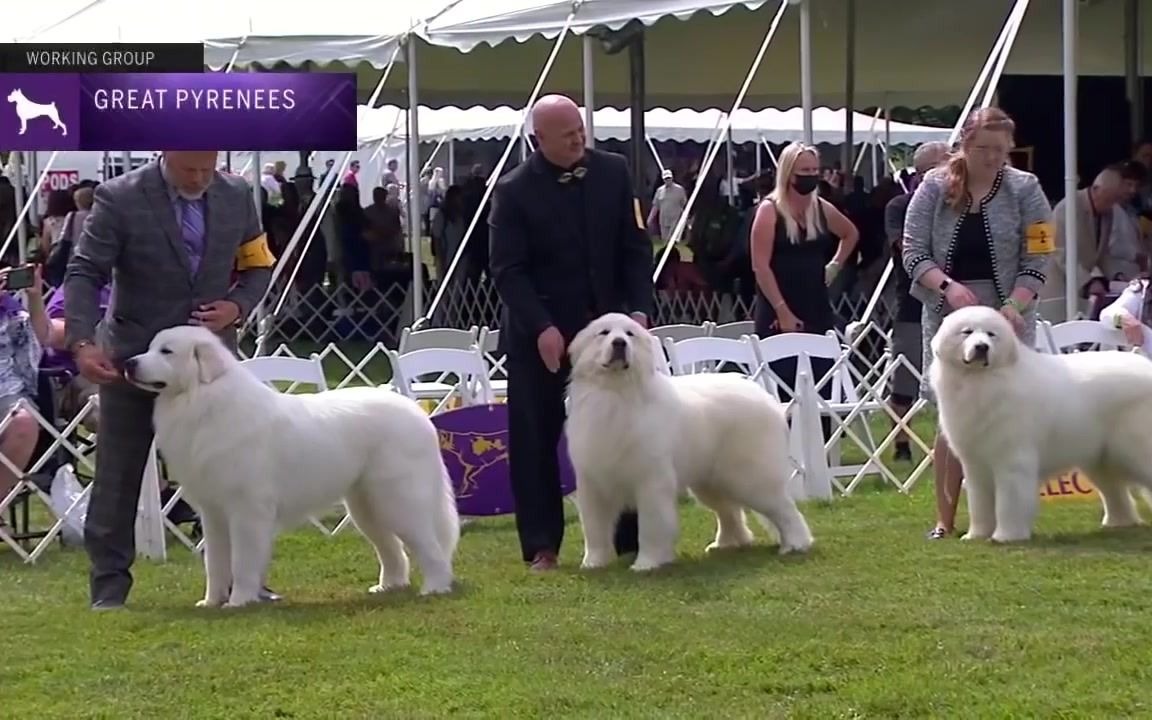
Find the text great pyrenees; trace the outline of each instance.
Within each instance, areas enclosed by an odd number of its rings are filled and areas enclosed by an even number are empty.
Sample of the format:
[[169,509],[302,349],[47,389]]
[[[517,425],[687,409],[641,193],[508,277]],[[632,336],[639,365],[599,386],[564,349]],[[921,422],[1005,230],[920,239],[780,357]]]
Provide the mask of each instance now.
[[1052,476],[1078,467],[1090,476],[1103,500],[1105,527],[1130,526],[1141,522],[1129,489],[1134,486],[1152,490],[1152,446],[1146,438],[1152,423],[1152,361],[1131,352],[1106,351],[1056,355],[1041,354],[1019,341],[1007,319],[990,307],[967,307],[946,317],[932,342],[934,357],[929,377],[938,400],[941,427],[963,466],[971,523],[966,539],[990,539],[1000,542],[1025,541],[1031,537],[1042,483]]
[[631,569],[643,572],[675,561],[678,535],[678,497],[686,489],[717,515],[717,536],[708,549],[745,546],[754,539],[745,520],[744,507],[755,512],[779,533],[781,553],[808,550],[814,542],[807,523],[789,493],[788,432],[783,408],[766,390],[751,380],[727,373],[671,377],[658,372],[654,337],[627,315],[611,314],[598,318],[576,336],[569,350],[573,367],[569,391],[570,405],[566,429],[568,448],[577,476],[576,500],[585,541],[583,568],[597,568],[614,559],[613,537],[617,516],[626,508],[635,508],[639,521],[639,551]]
[[158,394],[153,415],[158,447],[172,476],[201,515],[205,539],[206,593],[200,605],[238,607],[257,601],[276,534],[343,499],[355,524],[375,547],[381,565],[376,592],[408,586],[409,566],[405,546],[414,553],[423,573],[423,594],[449,592],[453,583],[452,559],[460,531],[455,499],[441,455],[437,431],[423,410],[413,401],[383,388],[349,388],[310,394],[282,394],[260,382],[237,361],[216,336],[206,329],[188,326],[158,332],[147,352],[129,359],[125,375],[137,386]]

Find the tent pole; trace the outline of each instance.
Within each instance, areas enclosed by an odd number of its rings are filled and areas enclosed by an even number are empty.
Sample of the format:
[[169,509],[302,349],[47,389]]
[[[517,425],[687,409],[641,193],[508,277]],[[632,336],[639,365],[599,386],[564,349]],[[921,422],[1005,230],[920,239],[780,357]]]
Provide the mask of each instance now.
[[1077,205],[1074,201],[1078,186],[1077,107],[1078,76],[1077,59],[1077,0],[1063,0],[1062,9],[1063,102],[1063,134],[1065,210],[1064,226],[1065,264],[1065,289],[1066,321],[1076,318],[1078,304]]

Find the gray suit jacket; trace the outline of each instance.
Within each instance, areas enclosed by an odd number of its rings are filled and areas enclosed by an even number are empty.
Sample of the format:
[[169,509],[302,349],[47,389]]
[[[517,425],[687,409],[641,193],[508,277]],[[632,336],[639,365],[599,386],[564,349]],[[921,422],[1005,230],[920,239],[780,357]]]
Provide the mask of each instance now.
[[[69,345],[82,340],[99,341],[116,361],[145,351],[153,336],[162,329],[187,324],[193,310],[202,304],[227,298],[239,305],[243,319],[261,298],[272,276],[269,268],[246,270],[232,283],[237,247],[263,233],[250,187],[242,178],[218,173],[207,191],[205,248],[198,271],[193,275],[168,187],[156,162],[97,186],[94,203],[68,266],[64,283],[67,338]],[[101,323],[98,293],[111,281],[111,300]],[[225,341],[234,339],[234,329],[225,336]]]

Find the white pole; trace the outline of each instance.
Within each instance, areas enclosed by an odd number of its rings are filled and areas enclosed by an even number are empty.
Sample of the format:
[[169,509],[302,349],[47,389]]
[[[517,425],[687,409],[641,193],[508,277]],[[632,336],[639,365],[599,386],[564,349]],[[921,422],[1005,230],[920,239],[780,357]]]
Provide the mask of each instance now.
[[[763,167],[760,142],[755,143],[753,143],[755,150],[755,170],[757,178],[761,175]],[[763,141],[762,136],[759,140]]]
[[800,0],[800,56],[801,90],[803,117],[803,132],[804,142],[809,145],[813,144],[814,133],[813,128],[813,91],[811,9],[811,0]]
[[258,217],[262,215],[263,206],[261,194],[262,184],[262,160],[260,151],[254,151],[251,155],[252,161],[253,175],[252,194]]
[[[768,48],[777,31],[789,3],[782,0],[732,106],[723,117],[720,132],[712,138],[712,143],[699,170],[699,177],[703,178],[707,177],[721,144],[720,139],[730,130],[733,114],[740,108],[758,69],[762,63]],[[658,280],[671,253],[684,231],[690,214],[704,183],[697,182],[692,191],[669,240],[666,244],[652,276],[654,281]]]
[[508,161],[515,145],[519,142],[523,142],[524,127],[529,113],[535,103],[554,64],[568,32],[580,6],[580,2],[575,2],[554,42],[552,50],[543,67],[515,128],[504,150],[486,184],[485,191],[453,258],[438,286],[437,291],[427,311],[417,319],[412,328],[417,329],[431,318],[442,299],[452,276],[460,261],[482,213],[490,198],[496,183]]
[[1064,186],[1065,212],[1064,225],[1066,304],[1066,319],[1071,320],[1076,317],[1078,304],[1077,207],[1075,200],[1078,182],[1077,111],[1078,75],[1077,60],[1077,0],[1063,0],[1062,12],[1063,62],[1063,116]]
[[[1002,75],[1010,54],[1011,53],[1002,50],[992,70],[991,76],[992,80],[986,89],[982,100],[981,107],[988,107],[993,104],[998,87],[998,80]],[[1006,49],[1014,46],[1015,39],[1022,24],[1023,18],[1029,6],[1030,0],[1021,0],[1014,11],[1014,20],[1007,29],[1007,34],[1004,45]]]
[[447,168],[448,184],[450,185],[455,184],[455,168],[456,164],[455,157],[455,138],[449,137],[447,144]]
[[734,153],[731,132],[730,124],[725,136],[725,150],[727,158],[726,167],[728,194],[728,201],[733,207],[736,203],[735,172],[733,164],[733,157]]
[[661,173],[665,171],[665,166],[650,136],[646,133],[645,137],[646,143],[650,151],[658,166]]
[[[25,220],[31,208],[31,197],[25,197],[25,171],[23,163],[23,151],[13,151],[10,156],[10,161],[13,169],[14,181],[14,199],[17,206],[24,209],[18,217],[15,228],[18,245],[17,251],[19,263],[24,264],[27,258],[28,234]],[[1,259],[6,252],[12,237],[11,232],[0,255]],[[36,189],[35,187],[30,190],[30,195],[35,195]]]
[[417,39],[415,34],[410,34],[406,40],[408,72],[408,141],[409,145],[407,189],[408,193],[407,213],[413,266],[412,295],[413,317],[420,317],[423,310],[424,271],[422,254],[421,199],[419,180],[421,166],[419,155],[419,77],[417,63]]
[[595,98],[594,65],[595,39],[586,34],[582,38],[583,85],[586,141],[586,147],[595,148],[595,131],[594,118]]

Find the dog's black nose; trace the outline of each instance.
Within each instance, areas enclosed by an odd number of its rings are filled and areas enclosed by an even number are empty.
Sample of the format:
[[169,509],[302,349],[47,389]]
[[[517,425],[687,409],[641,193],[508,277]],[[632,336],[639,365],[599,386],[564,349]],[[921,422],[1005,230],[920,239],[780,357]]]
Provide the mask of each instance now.
[[975,355],[980,356],[985,356],[989,353],[990,348],[989,344],[985,342],[979,342],[973,345],[973,351]]
[[616,338],[612,340],[612,348],[615,350],[624,350],[627,346],[627,342],[622,338]]
[[126,371],[131,372],[134,370],[138,363],[137,358],[130,358],[124,361],[124,366]]

